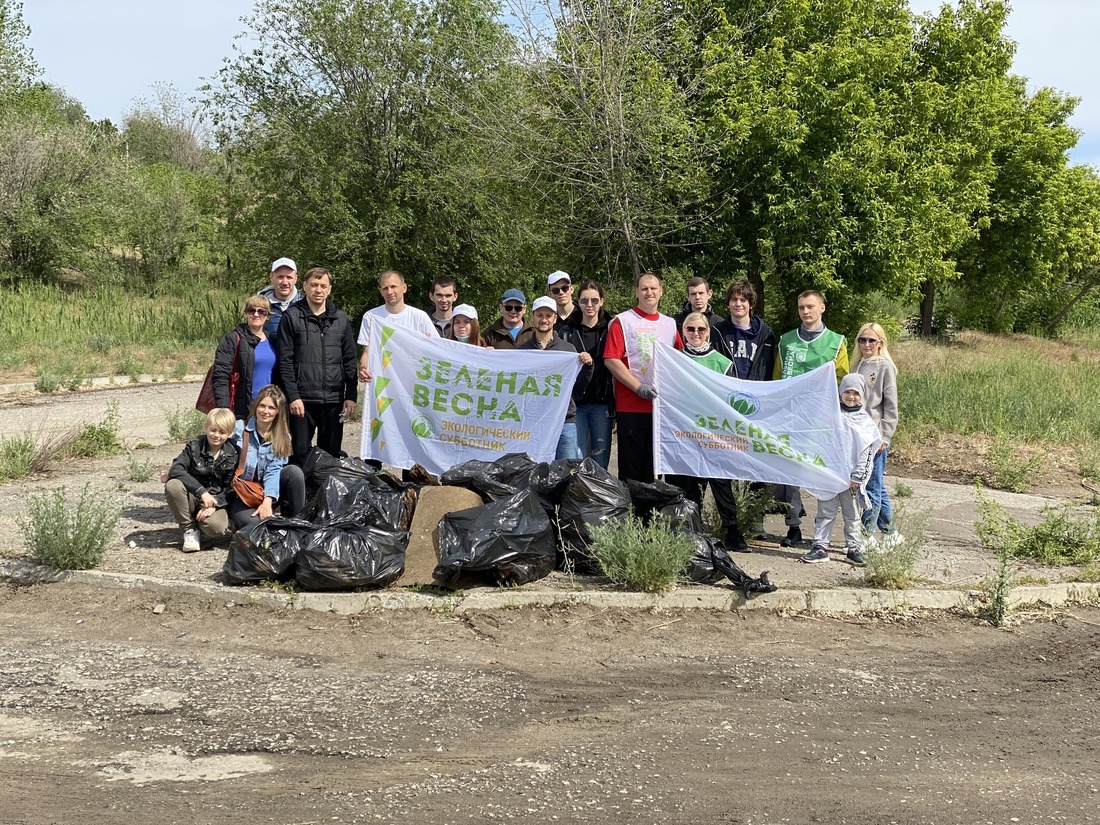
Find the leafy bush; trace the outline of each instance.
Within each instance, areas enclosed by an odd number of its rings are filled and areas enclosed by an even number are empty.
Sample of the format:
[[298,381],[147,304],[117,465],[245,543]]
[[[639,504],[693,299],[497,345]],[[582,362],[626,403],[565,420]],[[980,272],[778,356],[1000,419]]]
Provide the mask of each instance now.
[[1041,460],[1038,455],[1028,456],[1003,435],[998,435],[989,452],[987,460],[990,468],[990,474],[986,480],[990,487],[1021,493],[1028,490],[1036,473],[1041,465]]
[[983,546],[998,553],[1007,553],[1010,557],[1029,558],[1048,565],[1087,565],[1100,560],[1100,512],[1093,513],[1091,517],[1081,517],[1074,513],[1073,506],[1068,504],[1058,507],[1046,507],[1042,512],[1043,520],[1033,526],[1027,526],[1007,514],[1004,507],[985,495],[979,487],[977,494],[979,520],[974,527]]
[[182,408],[178,406],[172,410],[165,409],[166,421],[170,440],[177,442],[186,442],[203,433],[205,425],[205,415],[194,408]]
[[930,511],[924,511],[911,515],[902,506],[894,510],[894,525],[899,535],[905,536],[901,545],[885,540],[874,544],[868,543],[865,554],[864,583],[869,586],[887,589],[900,590],[909,587],[915,576],[915,566],[923,544]]
[[56,569],[89,569],[100,564],[115,536],[121,515],[121,508],[117,502],[91,490],[90,485],[85,484],[75,504],[68,501],[63,486],[30,498],[26,506],[26,515],[16,520],[28,548],[38,561]]
[[150,480],[153,476],[156,470],[156,462],[151,459],[142,458],[131,452],[127,457],[126,464],[127,478],[133,482],[144,482]]
[[914,493],[914,490],[912,486],[902,481],[897,481],[895,484],[895,489],[893,495],[895,498],[904,499],[912,497]]
[[119,438],[120,417],[117,402],[113,401],[108,404],[106,416],[101,423],[84,425],[68,448],[69,456],[76,457],[101,458],[121,454],[125,449]]
[[0,480],[22,478],[30,475],[33,471],[38,450],[33,438],[28,434],[0,440]]
[[57,392],[62,387],[62,378],[56,374],[40,367],[36,372],[35,383],[35,387],[36,391],[46,394]]
[[631,514],[627,519],[589,527],[593,540],[589,548],[608,577],[616,584],[628,589],[649,592],[661,592],[673,588],[691,559],[695,543],[690,536],[673,531],[665,518],[653,517],[648,524]]

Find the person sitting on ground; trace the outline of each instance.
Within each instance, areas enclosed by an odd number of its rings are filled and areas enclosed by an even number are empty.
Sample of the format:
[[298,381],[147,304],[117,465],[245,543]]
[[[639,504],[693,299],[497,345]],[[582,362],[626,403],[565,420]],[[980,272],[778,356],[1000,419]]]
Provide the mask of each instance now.
[[[670,474],[665,480],[683,489],[686,496],[702,509],[706,486],[711,488],[719,514],[724,532],[724,543],[728,550],[739,552],[752,552],[739,526],[736,502],[733,496],[731,481],[725,478],[714,478],[706,479],[690,476]],[[711,343],[711,329],[706,315],[701,312],[687,314],[682,325],[684,340],[684,354],[710,370],[726,375],[735,375],[733,363],[729,358],[717,351]]]
[[267,334],[266,324],[271,313],[271,304],[265,296],[257,294],[246,299],[243,308],[243,322],[224,336],[216,348],[211,376],[216,406],[230,408],[238,419],[247,419],[252,401],[261,388],[273,382],[277,360],[274,342]]
[[477,310],[470,304],[461,304],[453,308],[449,332],[446,338],[480,347],[485,346],[481,337]]
[[867,504],[866,486],[880,442],[878,428],[863,407],[863,399],[866,393],[866,384],[862,375],[855,373],[843,377],[839,388],[842,420],[851,437],[852,453],[850,457],[850,488],[818,503],[813,546],[800,560],[806,563],[821,563],[829,560],[829,545],[839,507],[843,517],[847,561],[854,566],[864,566],[861,515]]
[[271,265],[268,286],[262,288],[258,294],[268,299],[270,303],[270,312],[265,325],[265,331],[268,337],[275,341],[283,313],[304,297],[296,288],[297,278],[296,262],[287,256],[274,261]]
[[245,504],[234,491],[230,494],[228,506],[230,522],[235,530],[248,529],[260,521],[272,517],[277,503],[283,516],[296,516],[305,506],[305,477],[300,467],[287,463],[293,451],[288,424],[289,412],[285,395],[277,386],[269,385],[262,388],[253,402],[248,422],[237,421],[232,442],[237,449],[244,453],[244,465],[241,478],[263,484],[264,497],[259,505]]
[[[518,348],[524,350],[539,350],[577,353],[576,347],[554,333],[557,321],[556,306],[555,300],[547,296],[542,296],[535,300],[533,307],[534,333],[533,337]],[[573,399],[572,387],[565,421],[556,450],[555,459],[582,459],[581,451],[577,441],[576,405]],[[592,356],[585,352],[580,352],[578,358],[583,367],[573,387],[586,385],[592,374]]]
[[497,349],[517,349],[534,336],[534,328],[525,320],[526,300],[524,293],[518,289],[508,289],[503,295],[500,304],[501,315],[483,334],[484,341],[487,346]]
[[227,497],[238,458],[237,447],[228,441],[234,432],[236,421],[233,411],[225,408],[215,408],[207,414],[203,434],[187,443],[170,467],[164,489],[169,509],[182,531],[182,553],[196,552],[201,549],[200,532],[211,538],[216,538],[229,534],[228,504]]
[[861,514],[864,531],[873,539],[876,528],[882,532],[882,545],[890,546],[904,542],[903,536],[896,530],[892,508],[885,482],[885,468],[891,440],[895,434],[898,422],[897,370],[888,350],[884,329],[878,323],[866,323],[859,331],[857,338],[858,353],[851,369],[864,377],[867,386],[864,407],[879,429],[882,442],[875,456],[872,472],[866,486],[870,506]]

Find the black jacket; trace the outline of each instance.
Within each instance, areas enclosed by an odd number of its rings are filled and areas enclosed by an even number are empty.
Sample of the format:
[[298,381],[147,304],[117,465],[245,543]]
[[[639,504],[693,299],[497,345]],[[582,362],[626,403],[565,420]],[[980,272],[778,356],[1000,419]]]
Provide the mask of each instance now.
[[601,309],[595,327],[586,327],[582,322],[582,310],[578,307],[564,323],[558,323],[555,327],[555,334],[572,345],[578,352],[586,352],[593,357],[593,367],[592,374],[587,384],[575,386],[573,397],[577,404],[614,404],[613,379],[604,362],[603,355],[608,329],[612,316],[605,309]]
[[[726,320],[723,316],[713,312],[709,304],[703,312],[711,329],[711,343],[717,347],[715,329],[718,324]],[[686,337],[683,331],[683,323],[687,316],[695,312],[690,303],[685,301],[681,311],[674,316],[675,321],[682,340],[686,342]]]
[[186,444],[183,450],[172,463],[168,475],[169,479],[179,479],[189,493],[197,497],[208,491],[217,500],[219,508],[226,506],[226,494],[230,487],[239,456],[238,448],[230,441],[225,441],[217,458],[213,457],[209,450],[205,435],[201,435]]
[[[569,342],[555,333],[551,338],[549,344],[544,347],[540,346],[534,335],[517,348],[521,350],[536,350],[577,353],[576,348]],[[575,381],[574,387],[571,392],[565,420],[565,424],[576,423],[576,406],[575,397],[577,388],[583,389],[590,379],[593,369],[593,365],[583,365]]]
[[[255,360],[255,348],[260,342],[260,338],[253,334],[246,323],[242,323],[236,328],[225,335],[216,348],[212,373],[212,379],[216,406],[230,408],[238,419],[248,419],[252,396],[252,377]],[[238,386],[231,406],[229,396],[231,375],[235,371],[238,376]],[[274,348],[276,342],[269,338]],[[234,363],[234,352],[237,358]],[[240,341],[238,348],[238,336]]]
[[357,400],[358,381],[355,338],[348,317],[329,300],[321,314],[315,316],[306,300],[296,304],[285,312],[279,326],[277,353],[280,380],[289,404],[299,399],[306,403],[331,404]]
[[740,330],[730,319],[723,319],[712,331],[712,343],[717,350],[733,361],[736,377],[749,380],[772,380],[778,347],[776,335],[759,316],[751,316],[750,330]]

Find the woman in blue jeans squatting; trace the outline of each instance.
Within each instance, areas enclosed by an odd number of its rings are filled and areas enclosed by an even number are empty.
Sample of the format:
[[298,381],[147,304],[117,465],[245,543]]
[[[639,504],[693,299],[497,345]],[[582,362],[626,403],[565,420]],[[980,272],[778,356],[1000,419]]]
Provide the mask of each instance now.
[[[305,507],[305,480],[301,468],[287,464],[293,450],[288,425],[288,406],[284,393],[275,385],[267,385],[260,390],[252,404],[248,421],[237,421],[235,434],[233,440],[238,449],[245,451],[244,469],[241,478],[263,484],[265,499],[257,506],[246,505],[235,493],[230,498],[228,510],[231,523],[235,530],[245,529],[272,516],[277,502],[283,515],[294,516]],[[244,444],[247,433],[248,443]]]
[[883,533],[883,544],[901,543],[904,539],[895,528],[892,509],[884,478],[890,442],[898,425],[897,372],[896,367],[889,353],[884,329],[878,323],[866,323],[859,331],[857,338],[858,353],[851,369],[864,377],[867,389],[864,399],[864,407],[880,430],[882,444],[874,459],[871,475],[866,484],[870,507],[862,513],[863,526],[873,542],[876,529]]
[[596,281],[589,280],[580,285],[577,302],[578,306],[563,324],[558,324],[558,334],[574,346],[577,351],[590,354],[593,364],[593,372],[587,384],[575,387],[577,439],[583,456],[593,458],[604,470],[609,466],[613,415],[614,390],[611,376],[603,362],[603,351],[611,316],[604,308],[605,292]]

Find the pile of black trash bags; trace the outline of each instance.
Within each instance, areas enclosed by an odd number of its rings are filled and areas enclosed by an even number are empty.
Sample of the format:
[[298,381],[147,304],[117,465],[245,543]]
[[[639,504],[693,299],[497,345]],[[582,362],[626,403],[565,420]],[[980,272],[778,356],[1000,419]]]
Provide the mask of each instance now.
[[[471,489],[482,497],[484,505],[447,514],[439,524],[439,559],[433,578],[443,586],[482,581],[520,585],[535,581],[566,565],[580,573],[600,573],[597,561],[588,553],[591,526],[625,518],[630,511],[647,520],[657,513],[671,521],[673,528],[695,537],[696,549],[686,574],[694,582],[715,583],[727,579],[747,595],[776,590],[765,573],[755,579],[741,570],[718,540],[706,535],[697,505],[686,498],[681,488],[661,481],[651,484],[619,481],[591,459],[537,463],[524,454],[508,454],[493,462],[467,461],[444,473],[439,483]],[[302,590],[338,590],[387,586],[401,577],[419,485],[378,472],[359,458],[335,458],[315,448],[304,470],[314,497],[297,518],[271,518],[234,535],[223,571],[231,583],[294,580]]]

